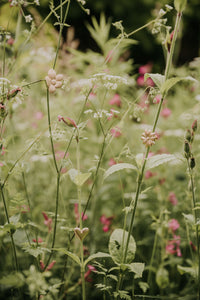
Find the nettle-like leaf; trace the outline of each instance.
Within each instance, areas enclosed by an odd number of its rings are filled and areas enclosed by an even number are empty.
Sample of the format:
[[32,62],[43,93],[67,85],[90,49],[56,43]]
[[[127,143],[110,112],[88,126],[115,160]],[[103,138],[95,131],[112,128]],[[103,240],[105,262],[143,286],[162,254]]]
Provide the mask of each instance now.
[[135,273],[134,279],[135,278],[141,278],[144,270],[145,264],[143,263],[133,263],[129,264],[129,271]]
[[191,267],[186,267],[179,265],[178,264],[177,268],[180,274],[182,275],[186,273],[191,275],[192,277],[196,279],[197,277],[198,272],[198,268],[197,266]]
[[161,87],[164,83],[165,79],[164,75],[162,75],[158,73],[152,74],[154,73],[146,73],[144,77],[144,81],[145,81],[150,77],[158,88],[161,90]]
[[63,248],[54,248],[53,250],[60,252],[61,252],[67,255],[72,259],[80,266],[81,266],[81,262],[79,257],[75,254]]
[[120,297],[118,298],[122,299],[130,300],[133,299],[129,296],[127,291],[121,290],[116,291],[118,292],[114,292],[114,298]]
[[147,159],[146,168],[147,169],[151,169],[163,164],[166,163],[172,162],[177,164],[181,162],[181,160],[176,154],[176,156],[172,154],[157,154],[159,155],[155,155]]
[[146,293],[146,291],[147,291],[149,287],[148,283],[140,281],[139,283],[138,283],[140,288],[141,288],[144,293]]
[[127,163],[118,163],[120,164],[116,164],[112,166],[107,170],[106,171],[104,174],[104,179],[105,179],[109,176],[116,172],[126,169],[138,170],[137,169],[137,167],[131,164]]
[[78,187],[79,185],[79,187],[83,185],[91,175],[93,173],[82,173],[77,171],[79,170],[74,169],[70,169],[68,172],[69,176],[73,183],[75,183]]
[[99,253],[96,253],[92,255],[91,255],[85,260],[84,265],[85,266],[92,260],[97,258],[101,258],[110,257],[110,254],[101,252],[97,252]]
[[41,247],[37,247],[29,245],[26,245],[28,246],[21,248],[27,253],[28,253],[36,258],[40,255],[44,254],[46,252],[50,252],[48,253],[52,252],[47,248]]
[[169,273],[165,268],[161,267],[162,268],[159,268],[156,274],[156,282],[160,288],[166,288],[169,284]]
[[[109,252],[113,260],[116,264],[121,264],[126,243],[128,236],[128,232],[123,230],[124,229],[115,229],[111,235],[110,237],[109,244]],[[133,260],[135,256],[136,248],[136,244],[134,239],[133,236],[130,236],[130,238],[127,253],[126,262],[124,263],[131,263]]]
[[161,94],[165,94],[166,95],[169,90],[177,83],[181,81],[190,81],[197,82],[193,77],[189,76],[185,77],[174,77],[166,80],[162,85],[161,90],[160,88]]

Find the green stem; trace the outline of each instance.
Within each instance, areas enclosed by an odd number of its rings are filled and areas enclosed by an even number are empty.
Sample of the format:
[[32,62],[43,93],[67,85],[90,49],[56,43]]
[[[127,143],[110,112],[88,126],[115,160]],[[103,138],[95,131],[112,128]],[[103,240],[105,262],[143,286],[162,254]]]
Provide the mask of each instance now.
[[[11,242],[13,250],[13,254],[15,263],[15,268],[17,272],[19,271],[19,267],[17,258],[16,249],[15,243],[14,241],[13,234],[14,233],[10,232]],[[3,187],[0,183],[1,194],[3,202],[6,218],[8,224],[10,224],[10,223],[7,207],[5,198],[3,190]]]

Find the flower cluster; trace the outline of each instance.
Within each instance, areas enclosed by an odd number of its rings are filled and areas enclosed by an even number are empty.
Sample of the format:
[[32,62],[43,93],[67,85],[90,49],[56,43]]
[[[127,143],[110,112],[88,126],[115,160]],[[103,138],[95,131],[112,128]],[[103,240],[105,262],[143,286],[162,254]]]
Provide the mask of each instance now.
[[166,254],[175,254],[180,257],[181,256],[182,256],[180,247],[180,243],[181,241],[180,236],[175,234],[175,232],[180,226],[180,225],[176,219],[170,219],[168,223],[168,227],[173,236],[173,238],[167,241],[165,249],[166,250]]
[[158,135],[156,133],[146,129],[144,133],[142,134],[141,138],[146,147],[150,147],[156,143],[154,142],[158,139]]
[[45,77],[46,82],[50,93],[54,93],[56,89],[57,88],[58,88],[62,87],[63,81],[63,75],[61,74],[56,74],[55,70],[51,69],[48,72],[48,76]]

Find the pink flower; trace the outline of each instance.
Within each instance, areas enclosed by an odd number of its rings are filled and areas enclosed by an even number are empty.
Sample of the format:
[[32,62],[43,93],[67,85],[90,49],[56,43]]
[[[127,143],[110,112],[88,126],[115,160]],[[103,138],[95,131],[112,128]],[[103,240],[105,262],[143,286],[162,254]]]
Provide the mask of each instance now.
[[66,157],[65,154],[65,151],[61,151],[59,150],[55,152],[55,154],[56,160],[60,160],[64,158],[64,155],[65,157],[66,159],[69,155],[68,151],[66,154]]
[[144,86],[144,76],[142,75],[140,75],[137,79],[136,81],[138,86]]
[[103,214],[100,218],[100,221],[102,225],[104,225],[102,229],[104,232],[108,232],[110,229],[111,224],[114,217],[115,216],[107,217],[104,215]]
[[95,99],[96,98],[96,94],[92,92],[89,94],[89,95],[88,99],[91,100]]
[[146,73],[147,73],[151,72],[152,68],[152,63],[149,63],[140,67],[139,68],[139,73],[143,75]]
[[180,236],[173,235],[173,239],[172,240],[168,240],[165,248],[167,254],[178,254],[176,255],[180,257],[182,256],[180,246]]
[[45,220],[44,219],[44,223],[48,228],[49,233],[52,229],[52,218],[49,218],[45,212],[42,212],[42,214]]
[[84,277],[86,281],[91,282],[92,280],[93,279],[88,276],[92,273],[90,272],[95,272],[96,270],[96,268],[94,266],[90,265],[86,266],[88,267],[88,271],[84,274]]
[[77,128],[77,126],[74,120],[69,117],[67,117],[65,118],[60,115],[58,115],[58,120],[59,122],[62,121],[68,126],[71,127],[73,127]]
[[122,135],[121,130],[119,127],[114,127],[116,128],[112,128],[110,131],[110,132],[112,136],[117,138],[121,136]]
[[164,108],[161,112],[161,116],[164,118],[168,118],[171,114],[171,110],[168,108]]
[[[76,222],[78,225],[79,221],[79,214],[78,207],[78,203],[75,203],[74,206],[74,210]],[[82,215],[82,220],[84,221],[88,219],[88,217],[85,213],[83,216],[83,211],[81,215]]]
[[45,270],[46,271],[47,271],[51,270],[56,262],[54,259],[47,267]]
[[44,117],[43,113],[40,111],[39,111],[35,113],[35,119],[40,120]]
[[43,242],[42,238],[38,237],[37,239],[32,239],[33,242],[38,243],[43,243]]
[[174,192],[170,192],[168,196],[168,200],[170,201],[172,205],[176,206],[178,203],[178,198],[177,200],[176,196]]
[[122,104],[119,94],[115,94],[111,100],[109,102],[110,105],[114,105],[118,107],[121,107]]
[[172,232],[175,232],[180,226],[180,225],[176,219],[171,219],[168,223],[168,227],[171,231],[172,229]]
[[156,95],[153,101],[153,103],[158,104],[160,103],[161,99],[162,96],[160,95]]
[[4,165],[1,161],[0,163],[0,167],[2,167]]
[[109,166],[115,165],[117,162],[113,159],[115,158],[110,158],[110,159],[108,163]]
[[154,173],[149,170],[147,170],[145,174],[145,179],[148,179],[156,175],[158,173]]

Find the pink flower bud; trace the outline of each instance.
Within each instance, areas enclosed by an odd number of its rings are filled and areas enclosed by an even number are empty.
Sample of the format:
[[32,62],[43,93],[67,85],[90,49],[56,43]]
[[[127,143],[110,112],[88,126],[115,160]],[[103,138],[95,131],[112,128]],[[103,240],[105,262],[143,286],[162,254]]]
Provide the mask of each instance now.
[[56,73],[54,69],[50,69],[48,72],[48,75],[50,79],[55,79],[56,77]]

